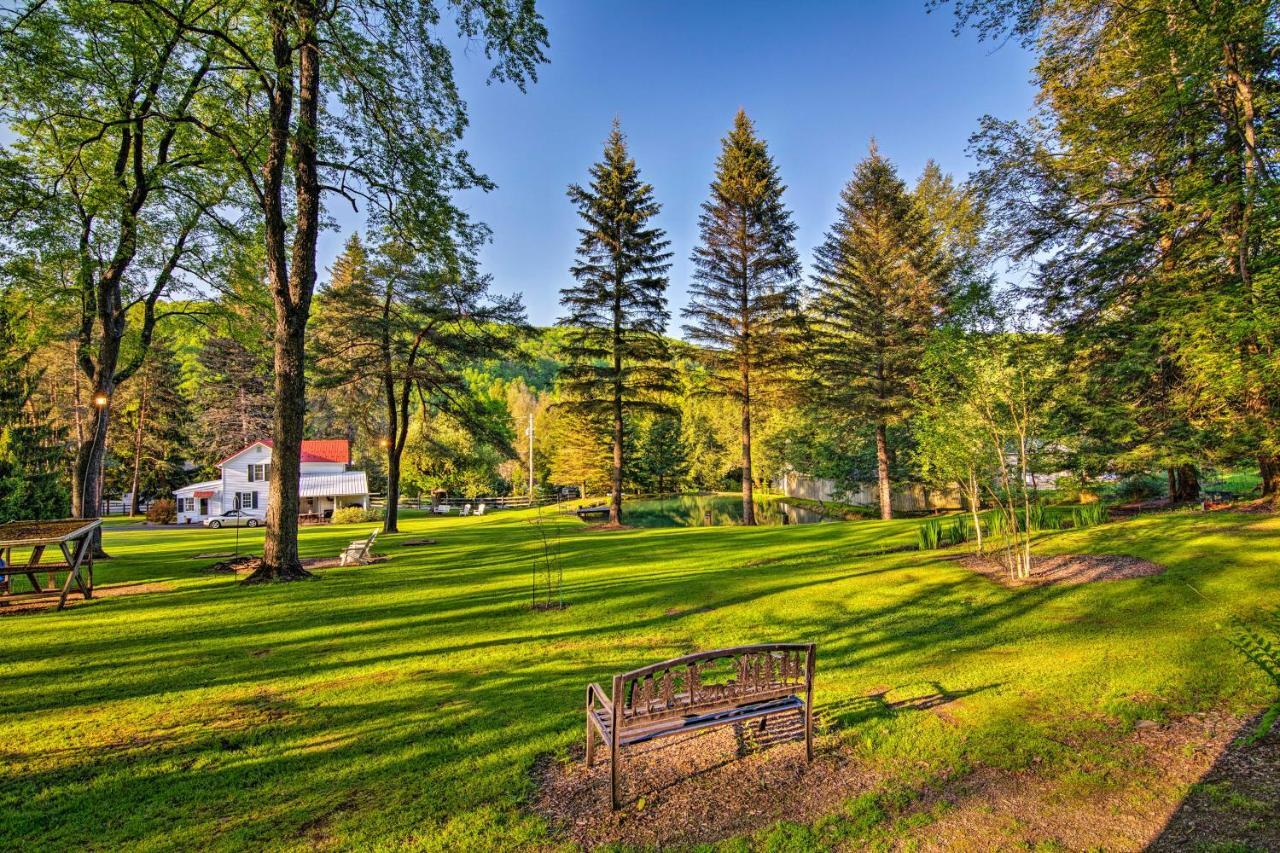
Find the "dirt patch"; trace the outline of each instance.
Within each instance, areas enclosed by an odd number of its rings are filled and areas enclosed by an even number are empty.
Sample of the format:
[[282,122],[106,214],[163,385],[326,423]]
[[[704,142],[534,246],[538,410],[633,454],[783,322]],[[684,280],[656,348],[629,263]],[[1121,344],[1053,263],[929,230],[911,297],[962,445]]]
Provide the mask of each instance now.
[[[1017,771],[984,768],[918,793],[907,805],[892,809],[872,833],[890,832],[895,849],[954,850],[1054,849],[1181,850],[1201,847],[1280,850],[1280,785],[1280,731],[1252,747],[1238,746],[1235,739],[1253,726],[1228,713],[1194,714],[1171,723],[1142,722],[1132,731],[1111,737],[1103,759],[1080,758],[1078,764],[1047,775],[1035,767]],[[752,726],[718,729],[631,748],[623,754],[623,809],[610,809],[607,757],[588,771],[579,746],[561,761],[545,758],[534,768],[538,789],[532,805],[564,838],[586,849],[617,842],[637,847],[690,846],[748,834],[782,820],[811,824],[838,811],[847,800],[882,788],[887,780],[874,774],[833,737],[822,736],[813,764],[806,766],[798,724],[770,721],[770,731],[762,735]]]
[[[93,598],[86,601],[77,590],[73,590],[66,600],[66,609],[92,604],[100,599],[130,596],[151,593],[173,591],[173,585],[166,583],[127,583],[125,584],[103,585],[96,586],[93,591]],[[0,616],[7,616],[55,610],[61,590],[34,595],[23,595],[15,597],[0,597]]]
[[770,718],[766,732],[749,723],[672,737],[624,749],[621,789],[623,808],[611,810],[607,748],[599,749],[595,767],[586,769],[581,745],[563,762],[545,758],[535,769],[538,789],[533,808],[584,849],[621,841],[636,847],[697,844],[748,833],[783,819],[809,823],[836,810],[841,802],[871,788],[877,780],[842,750],[832,748],[822,737],[812,765],[805,762],[802,724],[797,714]]
[[[261,564],[261,556],[241,556],[218,562],[205,567],[204,572],[212,574],[226,574],[245,575],[252,574]],[[307,558],[300,561],[303,568],[309,571],[313,570],[340,567],[342,560],[338,557],[327,557],[325,558]],[[383,562],[390,558],[383,556],[373,556],[365,561],[365,565]]]
[[[1280,727],[1276,727],[1267,737],[1252,745],[1233,743],[1220,755],[1208,772],[1191,789],[1189,794],[1148,849],[1154,851],[1174,851],[1207,846],[1223,849],[1280,850],[1280,744]],[[1250,733],[1258,722],[1254,718],[1243,729]]]
[[[925,795],[911,811],[936,817],[914,832],[912,840],[923,850],[1082,849],[1140,850],[1233,849],[1280,849],[1280,823],[1273,819],[1280,797],[1273,780],[1280,771],[1280,739],[1268,751],[1232,746],[1242,722],[1230,714],[1198,714],[1164,725],[1141,725],[1117,744],[1118,759],[1100,767],[1084,763],[1051,779],[1030,771],[981,770]],[[1253,768],[1257,797],[1248,801],[1256,821],[1239,812],[1242,799],[1221,797],[1220,788],[1207,781],[1241,760]]]
[[1144,559],[1129,556],[1088,554],[1084,555],[1067,555],[1033,556],[1031,577],[1023,579],[1011,578],[1008,568],[993,558],[971,555],[957,561],[966,568],[982,574],[1007,586],[1058,584],[1076,584],[1154,576],[1165,572],[1165,567]]

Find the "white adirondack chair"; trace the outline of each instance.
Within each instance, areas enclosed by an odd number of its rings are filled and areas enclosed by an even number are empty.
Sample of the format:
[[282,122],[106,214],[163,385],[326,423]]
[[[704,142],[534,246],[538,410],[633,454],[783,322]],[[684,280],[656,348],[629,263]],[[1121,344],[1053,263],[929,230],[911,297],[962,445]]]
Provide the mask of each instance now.
[[472,514],[472,506],[470,503],[466,503],[462,508],[460,515],[463,516],[468,516]]
[[474,515],[484,515],[486,508],[486,504],[482,502],[477,505]]
[[340,566],[348,566],[366,563],[373,555],[372,550],[378,531],[376,527],[366,539],[351,542],[343,551],[340,557]]

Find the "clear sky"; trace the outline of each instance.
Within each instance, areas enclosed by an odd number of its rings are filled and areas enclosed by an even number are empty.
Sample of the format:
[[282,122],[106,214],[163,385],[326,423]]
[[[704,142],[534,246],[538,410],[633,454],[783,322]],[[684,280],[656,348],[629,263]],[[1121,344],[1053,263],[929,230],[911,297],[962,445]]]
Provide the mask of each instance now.
[[[586,170],[599,156],[613,117],[619,117],[639,166],[663,207],[661,219],[675,254],[669,293],[673,332],[678,330],[690,275],[689,254],[696,243],[699,206],[705,199],[720,141],[738,108],[745,107],[778,163],[798,229],[798,247],[807,265],[833,216],[838,194],[873,137],[910,182],[930,157],[959,177],[971,171],[966,142],[985,112],[1009,119],[1026,115],[1032,104],[1028,55],[1013,44],[979,43],[971,32],[953,35],[950,9],[926,14],[924,0],[771,3],[758,0],[541,0],[552,44],[538,80],[525,95],[510,85],[484,86],[484,56],[460,57],[459,77],[472,119],[466,143],[475,164],[499,184],[494,192],[469,194],[461,200],[471,215],[493,228],[493,240],[481,257],[498,290],[523,293],[530,320],[544,326],[558,317],[558,290],[567,284],[577,238],[577,217],[564,192],[568,183],[586,181]],[[327,265],[345,237],[331,232],[324,239],[322,262]],[[351,216],[335,211],[346,228],[356,226]]]

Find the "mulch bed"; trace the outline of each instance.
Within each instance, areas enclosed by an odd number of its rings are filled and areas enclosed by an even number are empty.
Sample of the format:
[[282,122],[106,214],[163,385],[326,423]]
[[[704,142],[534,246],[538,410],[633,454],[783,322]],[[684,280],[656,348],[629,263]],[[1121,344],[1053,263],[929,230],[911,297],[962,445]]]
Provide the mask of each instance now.
[[[1280,731],[1253,747],[1237,746],[1235,739],[1253,726],[1229,713],[1195,714],[1164,724],[1144,720],[1134,731],[1116,735],[1112,746],[1127,770],[1115,777],[1104,771],[1100,785],[1081,788],[1072,772],[1056,778],[1037,771],[982,768],[924,791],[901,812],[889,816],[901,826],[898,847],[927,850],[1032,848],[1184,850],[1216,842],[1239,845],[1228,849],[1280,849],[1280,785]],[[879,788],[884,782],[832,736],[821,736],[813,765],[805,765],[799,725],[778,719],[763,739],[750,725],[661,740],[624,751],[623,809],[610,810],[607,753],[601,749],[596,767],[586,770],[580,745],[564,761],[545,757],[535,767],[536,792],[531,805],[562,838],[586,850],[615,842],[635,847],[685,847],[748,834],[782,820],[811,823],[839,811],[846,800]]]
[[987,556],[968,555],[957,560],[961,565],[1007,586],[1059,584],[1079,584],[1100,581],[1118,580],[1154,576],[1164,572],[1166,567],[1141,558],[1119,555],[1080,554],[1070,555],[1032,556],[1032,573],[1028,579],[1011,578],[1009,569],[999,561]]
[[[93,598],[86,601],[76,589],[67,597],[66,610],[92,604],[101,599],[172,591],[172,585],[167,583],[124,583],[126,584],[102,585],[96,586],[93,591]],[[24,595],[13,597],[0,597],[0,616],[8,616],[56,610],[60,591],[53,591],[38,595]],[[26,582],[24,578],[19,584]]]
[[[206,567],[204,571],[211,574],[228,574],[245,575],[252,574],[261,564],[261,556],[241,556],[217,562]],[[332,568],[339,567],[341,562],[340,557],[327,557],[325,558],[307,558],[300,561],[304,569],[311,570]],[[388,558],[384,556],[373,556],[365,561],[365,565],[385,562]]]
[[587,849],[618,840],[635,847],[698,844],[747,833],[780,820],[811,821],[836,810],[841,802],[872,787],[876,779],[842,750],[821,749],[827,738],[821,739],[812,764],[805,764],[802,726],[797,715],[771,718],[765,734],[752,725],[722,727],[625,748],[622,777],[623,807],[615,812],[610,808],[607,748],[598,750],[595,768],[586,769],[580,744],[563,764],[547,757],[534,769],[538,785],[533,808],[577,844]]

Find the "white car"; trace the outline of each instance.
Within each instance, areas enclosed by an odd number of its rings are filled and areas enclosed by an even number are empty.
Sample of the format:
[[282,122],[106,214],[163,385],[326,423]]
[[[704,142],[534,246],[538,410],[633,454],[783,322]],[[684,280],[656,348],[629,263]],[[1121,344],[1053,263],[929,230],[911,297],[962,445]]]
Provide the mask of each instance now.
[[257,527],[260,523],[258,518],[249,515],[239,510],[234,509],[225,512],[221,515],[203,520],[203,526],[216,529],[226,526],[235,527],[243,526],[249,528]]

